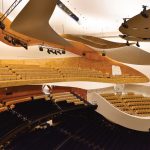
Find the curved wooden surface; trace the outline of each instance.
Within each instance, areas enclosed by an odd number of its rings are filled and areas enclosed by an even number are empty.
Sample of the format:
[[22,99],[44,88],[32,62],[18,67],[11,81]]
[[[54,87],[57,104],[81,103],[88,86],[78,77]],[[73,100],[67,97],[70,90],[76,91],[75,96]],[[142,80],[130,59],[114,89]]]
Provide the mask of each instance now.
[[[121,38],[127,41],[138,41],[149,42],[150,40],[150,39],[143,39],[138,37],[130,36],[125,36],[125,37],[122,35],[120,35]],[[134,44],[136,44],[135,42]]]
[[12,21],[11,27],[13,30],[20,33],[37,39],[56,44],[68,45],[69,43],[59,36],[49,25],[49,20],[55,8],[57,0],[44,0],[44,3],[43,0],[38,0],[38,3],[37,0],[30,0],[29,2],[17,16],[13,22]]
[[51,47],[62,48],[66,50],[76,54],[80,56],[85,57],[89,59],[98,60],[103,60],[103,58],[100,53],[91,48],[84,44],[80,42],[74,41],[67,41],[71,44],[70,45],[66,45],[68,46],[62,44],[61,46],[61,44],[57,44],[49,42],[44,42],[46,41],[36,39],[19,33],[11,29],[10,28],[11,22],[7,17],[4,22],[6,26],[6,28],[3,32],[0,28],[0,40],[5,43],[11,46],[15,46],[13,44],[8,42],[5,39],[4,41],[4,36],[7,34],[11,36],[15,37],[23,41],[28,43],[28,46],[33,45],[47,45]]
[[6,87],[22,85],[39,84],[47,83],[71,81],[89,81],[96,82],[117,83],[140,83],[149,82],[149,80],[146,76],[139,72],[131,68],[121,64],[120,66],[122,73],[122,75],[117,76],[113,76],[112,73],[112,65],[118,65],[115,62],[111,63],[109,61],[103,62],[90,60],[85,58],[77,57],[73,58],[66,58],[41,60],[1,60],[0,63],[1,68],[0,69],[0,73],[2,68],[4,73],[0,76],[0,87]]
[[[79,55],[82,56],[82,59],[86,59],[85,58],[89,59],[90,63],[86,64],[87,66],[96,63],[94,62],[98,62],[101,64],[96,64],[96,66],[100,66],[98,65],[103,64],[103,69],[107,71],[105,72],[111,72],[112,68],[112,65],[116,65],[121,67],[122,71],[126,74],[128,74],[128,70],[134,77],[134,75],[137,76],[140,74],[141,77],[142,75],[142,79],[140,76],[140,80],[134,79],[129,79],[129,81],[123,79],[122,81],[121,81],[121,77],[119,81],[113,79],[112,81],[107,79],[104,82],[140,82],[148,82],[148,78],[134,69],[133,69],[122,64],[118,62],[113,60],[110,58],[106,56],[105,57],[103,56],[98,52],[84,44],[80,42],[74,41],[69,41],[70,44],[66,46],[66,45],[58,43],[54,44],[56,43],[46,42],[42,40],[38,40],[34,38],[29,37],[16,32],[10,29],[10,25],[11,23],[7,18],[4,23],[5,23],[6,27],[6,30],[4,31],[1,30],[1,32],[0,37],[2,41],[4,36],[8,31],[11,35],[13,35],[19,39],[26,41],[27,41],[28,45],[35,45],[45,43],[43,44],[48,45],[54,47],[60,48],[64,48],[69,51]],[[103,81],[101,80],[97,80],[98,82]],[[6,41],[3,41],[7,44],[8,44]],[[72,62],[71,67],[73,63],[74,65],[74,62]],[[61,66],[62,66],[62,64],[58,64]],[[9,43],[11,45],[13,44]],[[75,79],[78,80],[80,79]],[[90,78],[89,80],[91,81]],[[54,79],[53,81],[55,81]],[[63,80],[64,82],[64,79]],[[68,80],[69,82],[69,79]],[[86,80],[87,82],[87,79]]]
[[[111,72],[112,68],[111,70],[112,65],[115,65],[120,66],[124,73],[124,74],[128,74],[128,72],[132,74],[133,75],[138,76],[139,74],[139,72],[134,69],[133,69],[118,62],[106,56],[105,57],[100,55],[100,53],[95,51],[91,48],[87,46],[82,43],[74,41],[68,41],[70,42],[72,46],[65,48],[65,49],[81,56],[82,56],[81,60],[89,60],[89,63],[85,65],[89,66],[94,67],[92,66],[94,63],[95,65],[95,67],[98,67],[97,70],[99,67],[98,68],[99,64],[95,64],[97,61],[97,63],[103,64],[103,69],[107,71],[105,72]],[[10,35],[13,35],[18,38],[28,42],[29,45],[34,45],[42,43],[44,41],[37,40],[21,34],[14,31],[10,29],[10,25],[11,23],[7,18],[5,21],[6,26],[6,30],[5,31],[1,31],[0,38],[1,41],[3,41],[3,36],[8,32],[12,34]],[[144,82],[148,82],[148,78],[142,74],[140,72],[140,76],[142,76],[143,76],[142,81],[141,80],[137,81],[137,79],[136,78],[136,82]],[[71,66],[77,61],[71,58],[70,59],[74,60],[72,61],[70,60],[68,63],[71,61]],[[105,81],[103,80],[102,82],[115,82],[114,79],[111,81],[107,79]],[[37,60],[33,60],[29,62],[34,62],[31,64],[36,64],[37,62]],[[129,79],[129,81],[125,81],[123,80],[122,82],[135,82],[134,80],[130,81],[132,79]],[[44,42],[48,45],[56,47],[54,46],[57,46],[50,43],[48,43]],[[12,46],[14,46],[10,43],[7,43],[5,40],[4,43],[9,44]],[[43,59],[39,64],[40,64],[44,61],[45,62]],[[62,66],[62,62],[58,65]],[[86,55],[84,56],[83,57],[83,52]],[[61,45],[57,45],[58,48]],[[120,83],[122,81],[120,79],[119,81]],[[54,60],[58,61],[57,59]],[[101,81],[99,80],[98,80],[99,82]],[[22,83],[25,84],[25,82]],[[20,81],[19,84],[20,86]],[[83,66],[85,67],[87,66]],[[40,80],[39,82],[41,82]],[[117,80],[116,82],[118,82]],[[12,85],[11,83],[10,85]],[[36,82],[37,84],[37,81]]]
[[[69,45],[60,44],[56,43],[47,42],[42,40],[38,40],[38,39],[27,36],[17,32],[11,29],[10,28],[11,22],[7,17],[4,22],[4,23],[6,27],[6,29],[4,31],[0,29],[0,40],[6,44],[11,46],[15,46],[13,44],[8,42],[5,39],[4,41],[4,36],[7,35],[11,35],[9,36],[15,37],[25,42],[27,42],[28,46],[35,45],[44,45],[52,47],[61,48],[76,54],[82,56],[87,53],[88,54],[83,56],[86,57],[87,57],[89,53],[92,55],[93,55],[95,56],[91,58],[93,59],[97,59],[97,56],[100,54],[93,49],[87,46],[82,43],[81,43],[74,41],[68,41]],[[2,15],[0,12],[0,16]]]
[[106,55],[111,58],[120,62],[131,64],[144,65],[150,65],[150,53],[143,50],[137,47],[133,46],[127,46],[120,49],[116,49],[110,50],[107,51]]
[[105,49],[116,48],[122,47],[126,46],[126,43],[120,43],[108,41],[97,37],[91,36],[81,35],[77,35],[65,34],[61,36],[67,39],[83,43],[90,46],[97,48]]
[[148,18],[144,18],[141,14],[139,14],[133,17],[127,21],[128,28],[124,28],[123,26],[120,26],[119,31],[124,34],[128,35],[130,38],[130,36],[134,38],[133,39],[134,41],[136,37],[138,41],[142,41],[140,40],[144,41],[143,39],[145,38],[149,38],[145,40],[146,42],[147,40],[150,41],[150,18],[149,20],[150,16],[150,10],[147,10],[146,12],[149,16]]

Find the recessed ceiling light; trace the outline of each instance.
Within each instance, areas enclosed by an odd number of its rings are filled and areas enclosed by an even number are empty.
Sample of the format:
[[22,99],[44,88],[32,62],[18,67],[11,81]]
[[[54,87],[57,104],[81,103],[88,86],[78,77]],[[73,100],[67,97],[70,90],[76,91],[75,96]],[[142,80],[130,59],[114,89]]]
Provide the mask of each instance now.
[[139,29],[136,27],[131,28],[134,30],[135,30]]
[[143,29],[147,30],[150,28],[146,27]]

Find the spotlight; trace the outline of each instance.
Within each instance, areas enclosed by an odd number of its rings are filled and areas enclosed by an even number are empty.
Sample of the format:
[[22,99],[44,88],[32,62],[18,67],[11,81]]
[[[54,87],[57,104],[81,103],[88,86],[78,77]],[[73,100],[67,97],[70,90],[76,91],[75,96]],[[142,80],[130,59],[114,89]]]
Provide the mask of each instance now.
[[50,54],[51,54],[51,50],[49,49],[47,49],[47,53]]
[[82,56],[86,56],[86,52],[85,54],[83,51]]
[[53,54],[54,54],[53,50],[51,49],[48,50]]
[[126,43],[127,46],[130,46],[130,44],[128,40]]
[[18,45],[20,45],[20,40],[16,39],[15,38],[15,43]]
[[28,49],[28,46],[25,42],[23,47],[26,49]]
[[75,15],[77,14],[75,14],[69,9],[59,0],[57,0],[57,5],[68,15],[77,22],[79,21],[79,17],[77,16]]
[[106,56],[106,55],[105,51],[102,51],[102,56]]
[[28,45],[26,43],[22,42],[20,42],[20,45],[26,49],[28,49]]
[[62,54],[61,51],[58,50],[57,53],[61,55]]
[[12,41],[10,36],[6,35],[5,37],[4,35],[4,39],[8,42],[11,43]]
[[1,20],[0,22],[0,27],[3,31],[5,29],[5,25]]
[[62,54],[66,54],[66,51],[64,50],[62,50]]
[[17,42],[16,44],[16,39],[14,38],[12,38],[12,41],[11,41],[14,46],[16,46]]
[[39,46],[39,51],[43,51],[43,47],[41,46]]
[[139,47],[140,47],[139,42],[137,40],[136,46]]
[[57,50],[53,51],[55,55],[57,55],[57,51],[55,51]]
[[123,18],[124,22],[123,21],[122,25],[124,28],[128,28],[127,22],[127,18]]
[[6,36],[8,35],[4,36],[4,38],[7,42],[8,40],[8,36]]

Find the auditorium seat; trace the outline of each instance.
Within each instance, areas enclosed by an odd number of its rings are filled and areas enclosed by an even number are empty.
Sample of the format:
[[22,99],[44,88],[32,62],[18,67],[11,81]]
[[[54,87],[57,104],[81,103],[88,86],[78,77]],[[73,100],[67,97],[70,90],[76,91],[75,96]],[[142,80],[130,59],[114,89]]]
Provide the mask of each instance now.
[[9,133],[10,131],[15,129],[16,128],[20,125],[24,123],[24,121],[16,116],[17,115],[10,113],[12,112],[6,111],[2,112],[0,114],[0,139],[5,135]]
[[146,150],[150,149],[150,142],[149,144],[150,134],[148,133],[136,131],[122,127],[113,123],[109,121],[99,114],[97,112],[89,110],[90,111],[79,112],[67,114],[60,119],[56,125],[52,126],[47,125],[47,128],[40,126],[43,128],[29,130],[23,134],[22,134],[17,137],[9,144],[7,148],[18,150],[22,149],[23,150],[34,150],[32,149],[40,150],[42,145],[42,150],[55,149],[64,150],[68,149],[77,150],[119,150]]
[[41,116],[45,116],[49,114],[49,115],[53,113],[57,113],[55,112],[59,111],[56,105],[54,105],[49,101],[44,100],[46,99],[39,99],[37,100],[38,99],[30,101],[29,101],[21,103],[16,104],[14,110],[19,113],[23,115],[24,116],[25,116],[30,119],[35,120],[38,118],[43,117]]
[[[146,79],[145,76],[141,76],[141,74],[136,72],[136,74],[131,72],[127,76],[126,73],[121,74],[123,75],[117,76],[113,76],[110,70],[112,66],[108,63],[109,65],[101,63],[95,62],[90,63],[92,62],[90,60],[77,58],[73,58],[73,60],[69,58],[67,59],[58,59],[58,61],[53,59],[49,60],[46,65],[41,64],[43,65],[42,66],[35,64],[36,65],[30,64],[29,64],[25,61],[19,61],[23,64],[17,63],[11,63],[11,61],[6,63],[6,61],[0,68],[0,77],[1,87],[6,87],[20,85],[31,84],[46,83],[50,82],[69,81],[92,81],[101,82],[120,83],[124,82],[127,83],[132,81],[133,82],[145,82]],[[74,64],[74,66],[71,65]],[[123,65],[122,68],[124,68]],[[72,61],[75,60],[77,61]]]
[[66,110],[76,108],[79,106],[85,105],[87,104],[75,95],[73,93],[67,92],[61,92],[60,93],[56,93],[52,94],[54,93],[50,94],[52,95],[52,99],[62,110]]
[[6,111],[8,108],[6,106],[2,106],[1,108],[0,106],[0,113]]
[[5,106],[9,106],[13,104],[22,103],[22,102],[31,101],[33,99],[30,97],[24,97],[26,98],[21,98],[15,99],[15,98],[6,102],[5,105]]
[[[12,143],[15,150],[20,150],[18,149],[25,150],[34,150],[32,149],[41,150],[39,149],[47,150],[53,148],[53,149],[55,148],[68,137],[66,134],[60,132],[54,127],[48,127],[45,129],[37,129],[26,134],[15,139],[16,140]],[[18,142],[19,140],[19,144]]]
[[128,93],[121,95],[117,95],[116,93],[116,95],[112,93],[102,93],[101,96],[102,96],[109,102],[119,109],[127,113],[134,115],[143,116],[143,117],[146,116],[150,116],[149,109],[150,111],[150,97],[146,97],[140,94],[138,94],[131,92],[126,92]]

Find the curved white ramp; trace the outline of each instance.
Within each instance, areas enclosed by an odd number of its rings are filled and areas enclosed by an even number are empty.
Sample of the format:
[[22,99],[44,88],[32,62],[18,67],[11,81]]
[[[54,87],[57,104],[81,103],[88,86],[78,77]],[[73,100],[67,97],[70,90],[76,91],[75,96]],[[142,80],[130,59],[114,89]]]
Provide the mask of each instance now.
[[150,117],[144,117],[134,116],[126,113],[122,111],[115,107],[102,97],[97,93],[93,92],[95,93],[88,93],[87,98],[88,102],[89,100],[93,100],[97,102],[98,107],[96,111],[102,115],[109,120],[115,123],[125,127],[128,128],[135,130],[148,132],[150,128]]

